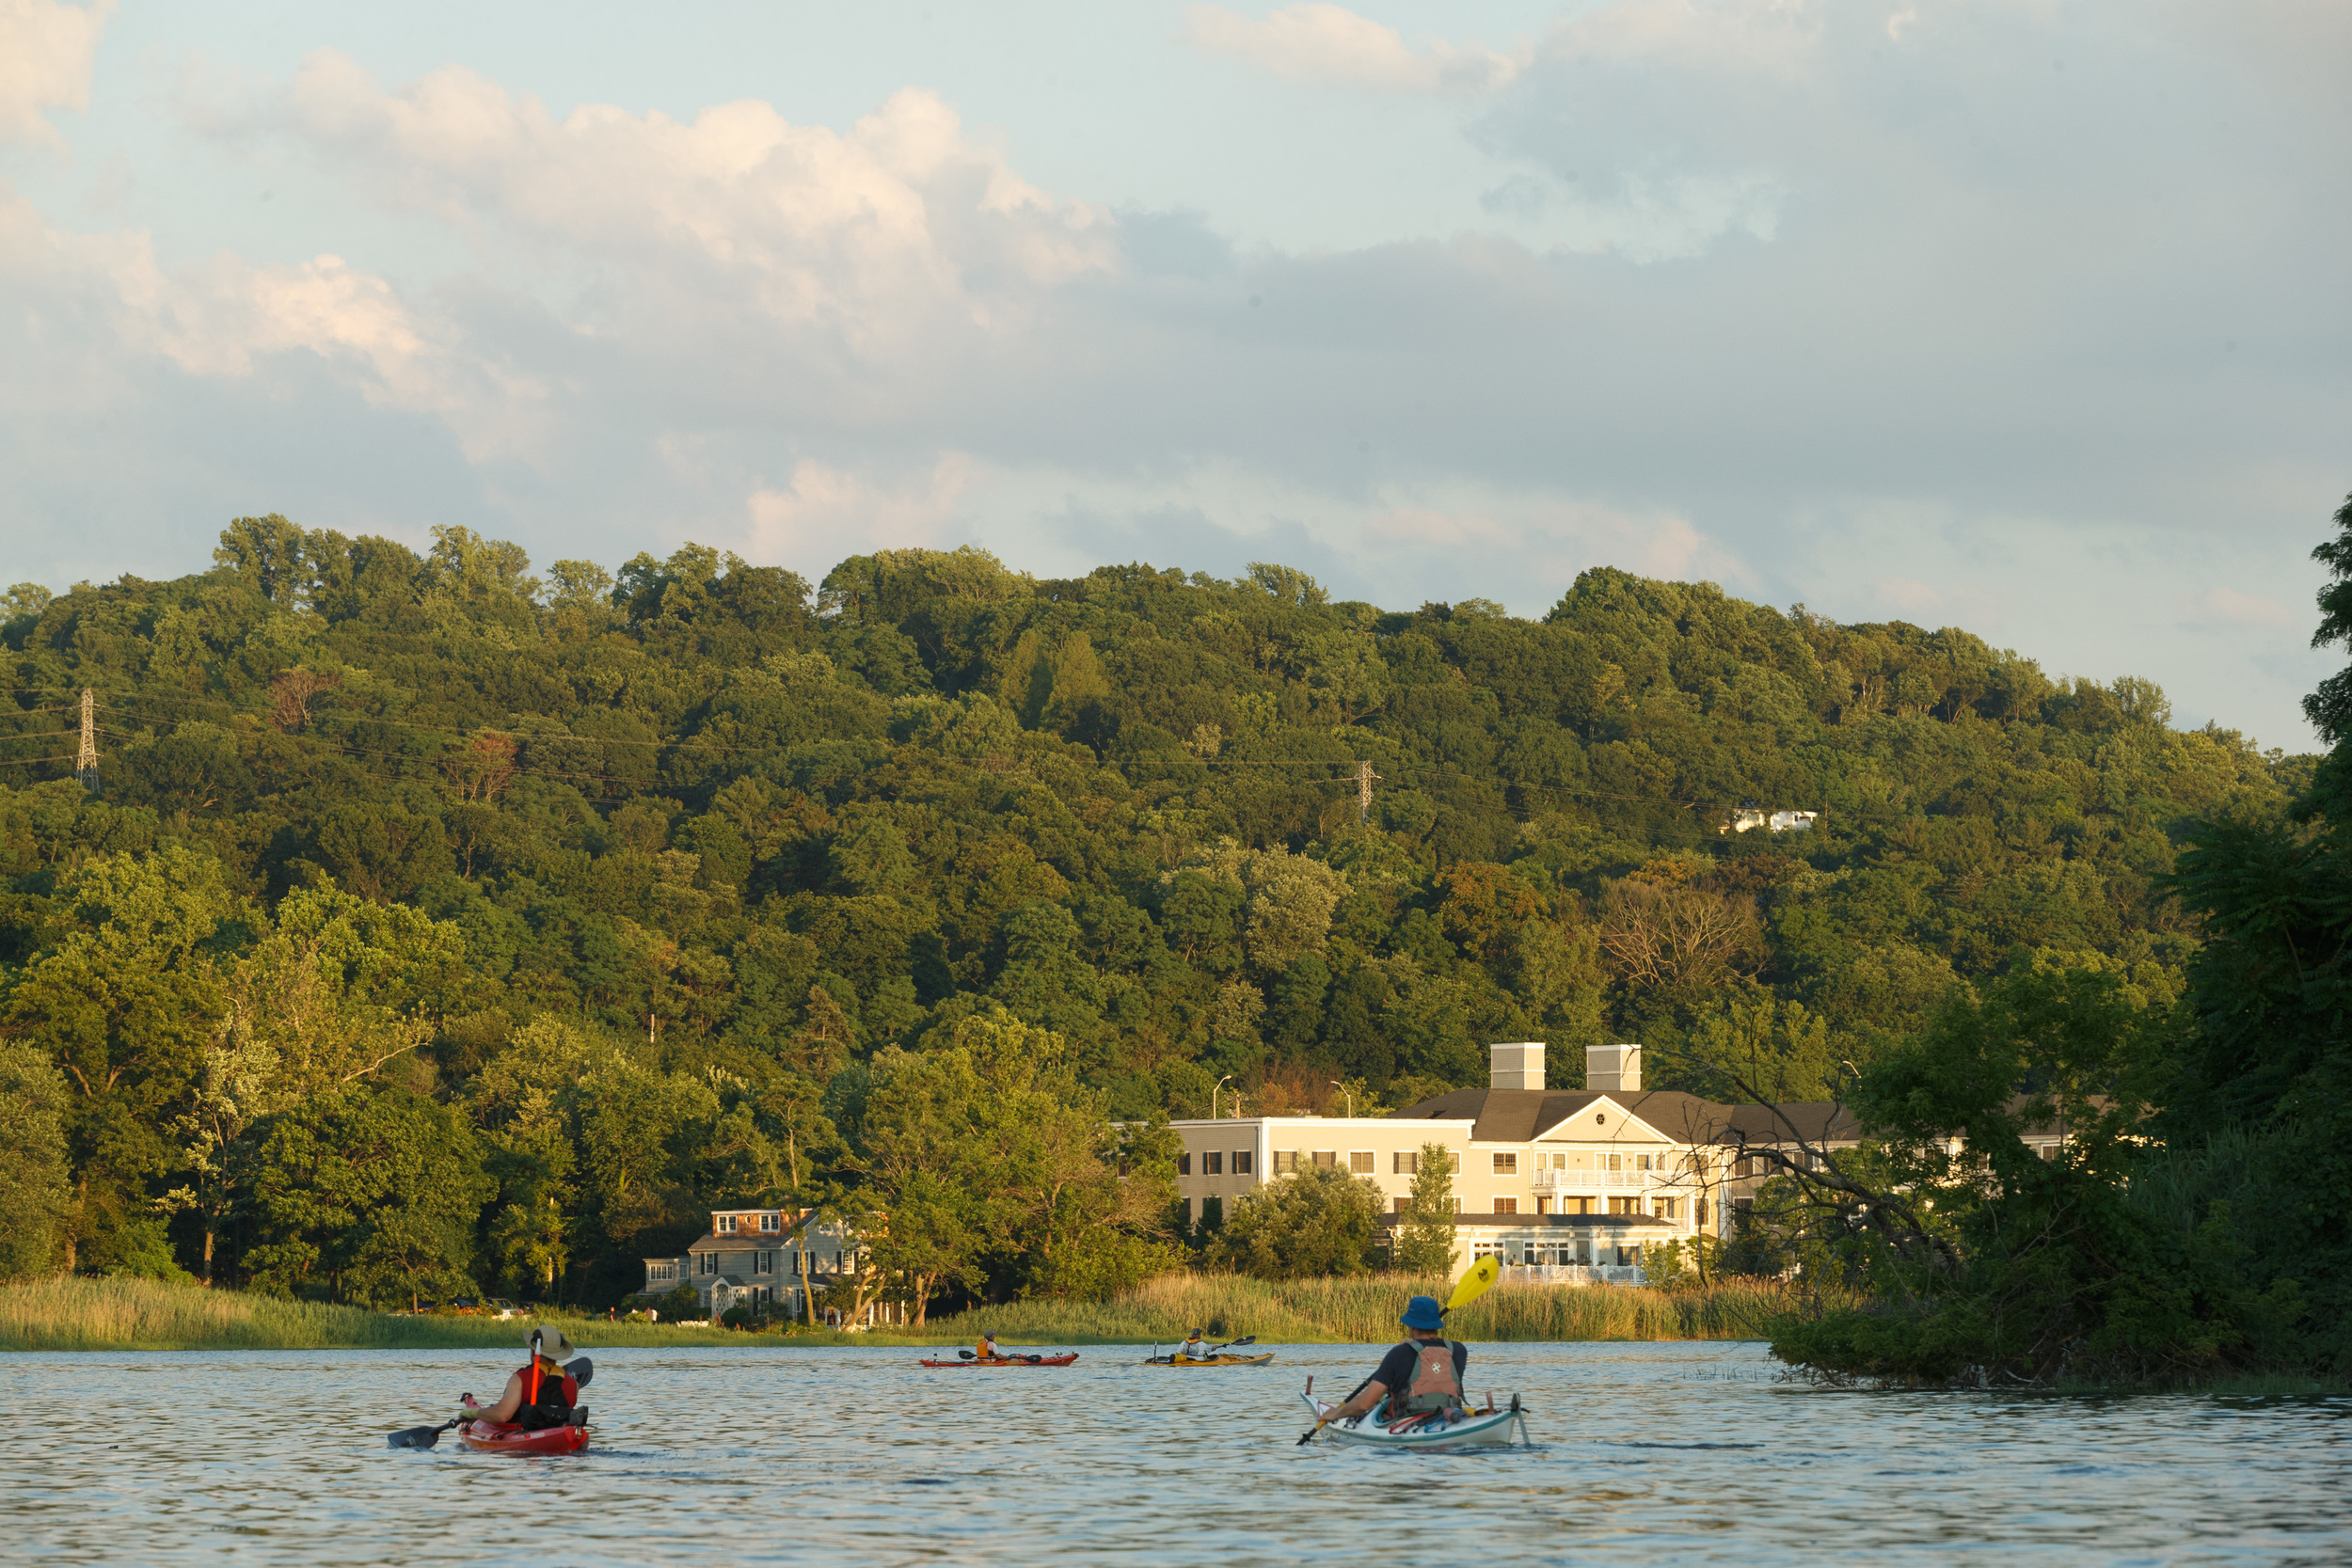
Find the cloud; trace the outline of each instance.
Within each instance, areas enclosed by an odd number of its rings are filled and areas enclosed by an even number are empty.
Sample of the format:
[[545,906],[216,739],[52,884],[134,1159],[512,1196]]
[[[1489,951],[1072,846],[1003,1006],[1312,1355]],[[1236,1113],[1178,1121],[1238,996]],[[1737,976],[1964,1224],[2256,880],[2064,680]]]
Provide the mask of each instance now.
[[1253,20],[1216,4],[1185,6],[1179,40],[1206,55],[1233,60],[1285,79],[1404,94],[1475,93],[1500,87],[1518,73],[1522,62],[1476,44],[1458,45],[1432,38],[1414,48],[1395,30],[1334,4],[1297,2]]
[[67,144],[44,117],[44,110],[59,107],[81,111],[87,107],[93,60],[98,42],[115,8],[114,0],[92,0],[87,5],[67,4],[60,0],[0,0],[0,144],[22,142],[46,146],[63,154]]
[[2226,587],[2217,585],[2186,600],[2185,607],[2193,623],[2290,628],[2296,625],[2299,617],[2285,606],[2268,598],[2245,594]]
[[743,547],[758,559],[784,561],[815,578],[849,555],[890,547],[950,547],[969,535],[953,522],[959,503],[975,483],[974,465],[965,453],[942,453],[924,482],[898,484],[856,474],[809,458],[799,462],[783,486],[758,488],[746,503],[751,526]]

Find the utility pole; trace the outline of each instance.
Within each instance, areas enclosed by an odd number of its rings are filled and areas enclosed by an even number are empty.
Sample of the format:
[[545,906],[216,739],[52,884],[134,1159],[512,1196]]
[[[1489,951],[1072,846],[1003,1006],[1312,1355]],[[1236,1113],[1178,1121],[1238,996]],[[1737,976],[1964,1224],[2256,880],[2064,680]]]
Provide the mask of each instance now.
[[1372,784],[1380,776],[1375,773],[1371,760],[1359,760],[1357,779],[1359,789],[1359,825],[1367,825],[1373,796]]
[[98,755],[94,714],[94,691],[87,687],[81,690],[80,708],[80,740],[76,762],[76,778],[88,792],[98,788]]

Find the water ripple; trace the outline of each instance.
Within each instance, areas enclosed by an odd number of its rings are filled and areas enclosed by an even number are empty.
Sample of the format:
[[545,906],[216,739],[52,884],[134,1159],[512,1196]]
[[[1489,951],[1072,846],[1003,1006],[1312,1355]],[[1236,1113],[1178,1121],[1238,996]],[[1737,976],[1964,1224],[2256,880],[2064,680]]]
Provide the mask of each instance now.
[[2352,1401],[1853,1393],[1780,1383],[1753,1345],[1475,1346],[1470,1387],[1524,1396],[1537,1447],[1403,1456],[1295,1440],[1308,1422],[1296,1390],[1311,1371],[1325,1387],[1353,1386],[1375,1348],[1280,1347],[1275,1366],[1183,1373],[1137,1366],[1142,1351],[1089,1348],[1070,1370],[924,1371],[910,1350],[596,1350],[596,1447],[580,1458],[524,1460],[478,1455],[449,1440],[430,1453],[388,1451],[382,1438],[501,1378],[499,1359],[477,1353],[371,1352],[11,1356],[0,1364],[13,1439],[0,1514],[10,1561],[188,1564],[561,1563],[564,1565],[1029,1563],[1055,1553],[1080,1563],[1255,1565],[1352,1554],[1403,1562],[1458,1558],[1474,1538],[1485,1556],[1540,1562],[1942,1563],[1960,1554],[2020,1562],[2320,1563],[2352,1559],[2352,1505],[2344,1485]]

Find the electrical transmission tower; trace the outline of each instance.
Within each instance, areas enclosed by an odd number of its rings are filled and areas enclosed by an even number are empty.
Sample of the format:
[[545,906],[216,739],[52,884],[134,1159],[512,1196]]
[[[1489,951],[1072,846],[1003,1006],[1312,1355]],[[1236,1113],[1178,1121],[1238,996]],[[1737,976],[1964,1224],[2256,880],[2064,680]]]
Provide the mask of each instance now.
[[1357,779],[1359,789],[1359,825],[1368,824],[1370,808],[1373,797],[1373,783],[1381,776],[1375,773],[1371,760],[1359,760]]
[[80,740],[76,762],[76,778],[87,791],[95,791],[98,786],[98,754],[94,713],[94,694],[91,689],[84,688],[81,692],[80,714]]

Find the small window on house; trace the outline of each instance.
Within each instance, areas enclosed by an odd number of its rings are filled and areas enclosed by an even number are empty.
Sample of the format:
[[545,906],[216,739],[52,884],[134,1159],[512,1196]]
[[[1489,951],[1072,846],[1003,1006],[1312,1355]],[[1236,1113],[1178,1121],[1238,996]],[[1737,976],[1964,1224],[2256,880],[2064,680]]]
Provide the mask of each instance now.
[[1658,1200],[1656,1211],[1658,1217],[1673,1219],[1680,1217],[1680,1208],[1681,1200],[1677,1198],[1666,1198]]
[[1645,1171],[1653,1169],[1653,1155],[1644,1153],[1636,1156],[1638,1169]]
[[1518,1158],[1516,1152],[1497,1152],[1492,1155],[1491,1174],[1500,1175],[1516,1175],[1518,1167]]
[[716,1234],[734,1234],[737,1229],[737,1216],[733,1214],[716,1215]]
[[1392,1174],[1410,1175],[1418,1173],[1418,1152],[1400,1152],[1392,1153]]
[[2038,1147],[2038,1152],[2041,1158],[2045,1161],[2054,1161],[2058,1158],[2058,1146],[2052,1144],[2045,1144]]
[[1411,1201],[1409,1197],[1403,1196],[1397,1196],[1392,1198],[1393,1211],[1400,1213],[1405,1212],[1409,1207]]
[[1312,1164],[1316,1169],[1335,1169],[1337,1165],[1337,1151],[1314,1151],[1312,1155]]
[[780,1224],[780,1216],[771,1213],[760,1215],[759,1230],[771,1233],[778,1231]]
[[1568,1156],[1564,1152],[1554,1152],[1549,1157],[1549,1168],[1556,1171],[1564,1171],[1568,1169]]
[[1733,1174],[1735,1178],[1745,1179],[1755,1177],[1759,1163],[1756,1157],[1750,1155],[1740,1155],[1734,1164]]
[[1451,1212],[1458,1215],[1461,1211],[1461,1198],[1457,1196],[1451,1197]]
[[1177,1158],[1177,1171],[1180,1176],[1188,1176],[1192,1174],[1192,1156],[1187,1152],[1179,1154]]
[[1223,1174],[1223,1156],[1221,1151],[1207,1151],[1202,1156],[1202,1174],[1209,1176],[1218,1176]]
[[1606,1157],[1606,1169],[1613,1172],[1621,1170],[1623,1157],[1620,1153],[1612,1151]]
[[1613,1215],[1639,1216],[1642,1212],[1640,1199],[1629,1197],[1611,1197],[1610,1202],[1610,1213]]
[[1237,1150],[1232,1152],[1231,1169],[1234,1175],[1252,1175],[1253,1150]]
[[1493,1199],[1491,1212],[1497,1214],[1507,1214],[1516,1215],[1518,1212],[1518,1200],[1516,1196],[1500,1196]]
[[1351,1151],[1349,1158],[1349,1167],[1352,1174],[1370,1175],[1375,1171],[1375,1151]]
[[1294,1150],[1276,1149],[1272,1151],[1273,1164],[1272,1174],[1294,1174],[1297,1168],[1297,1153]]

